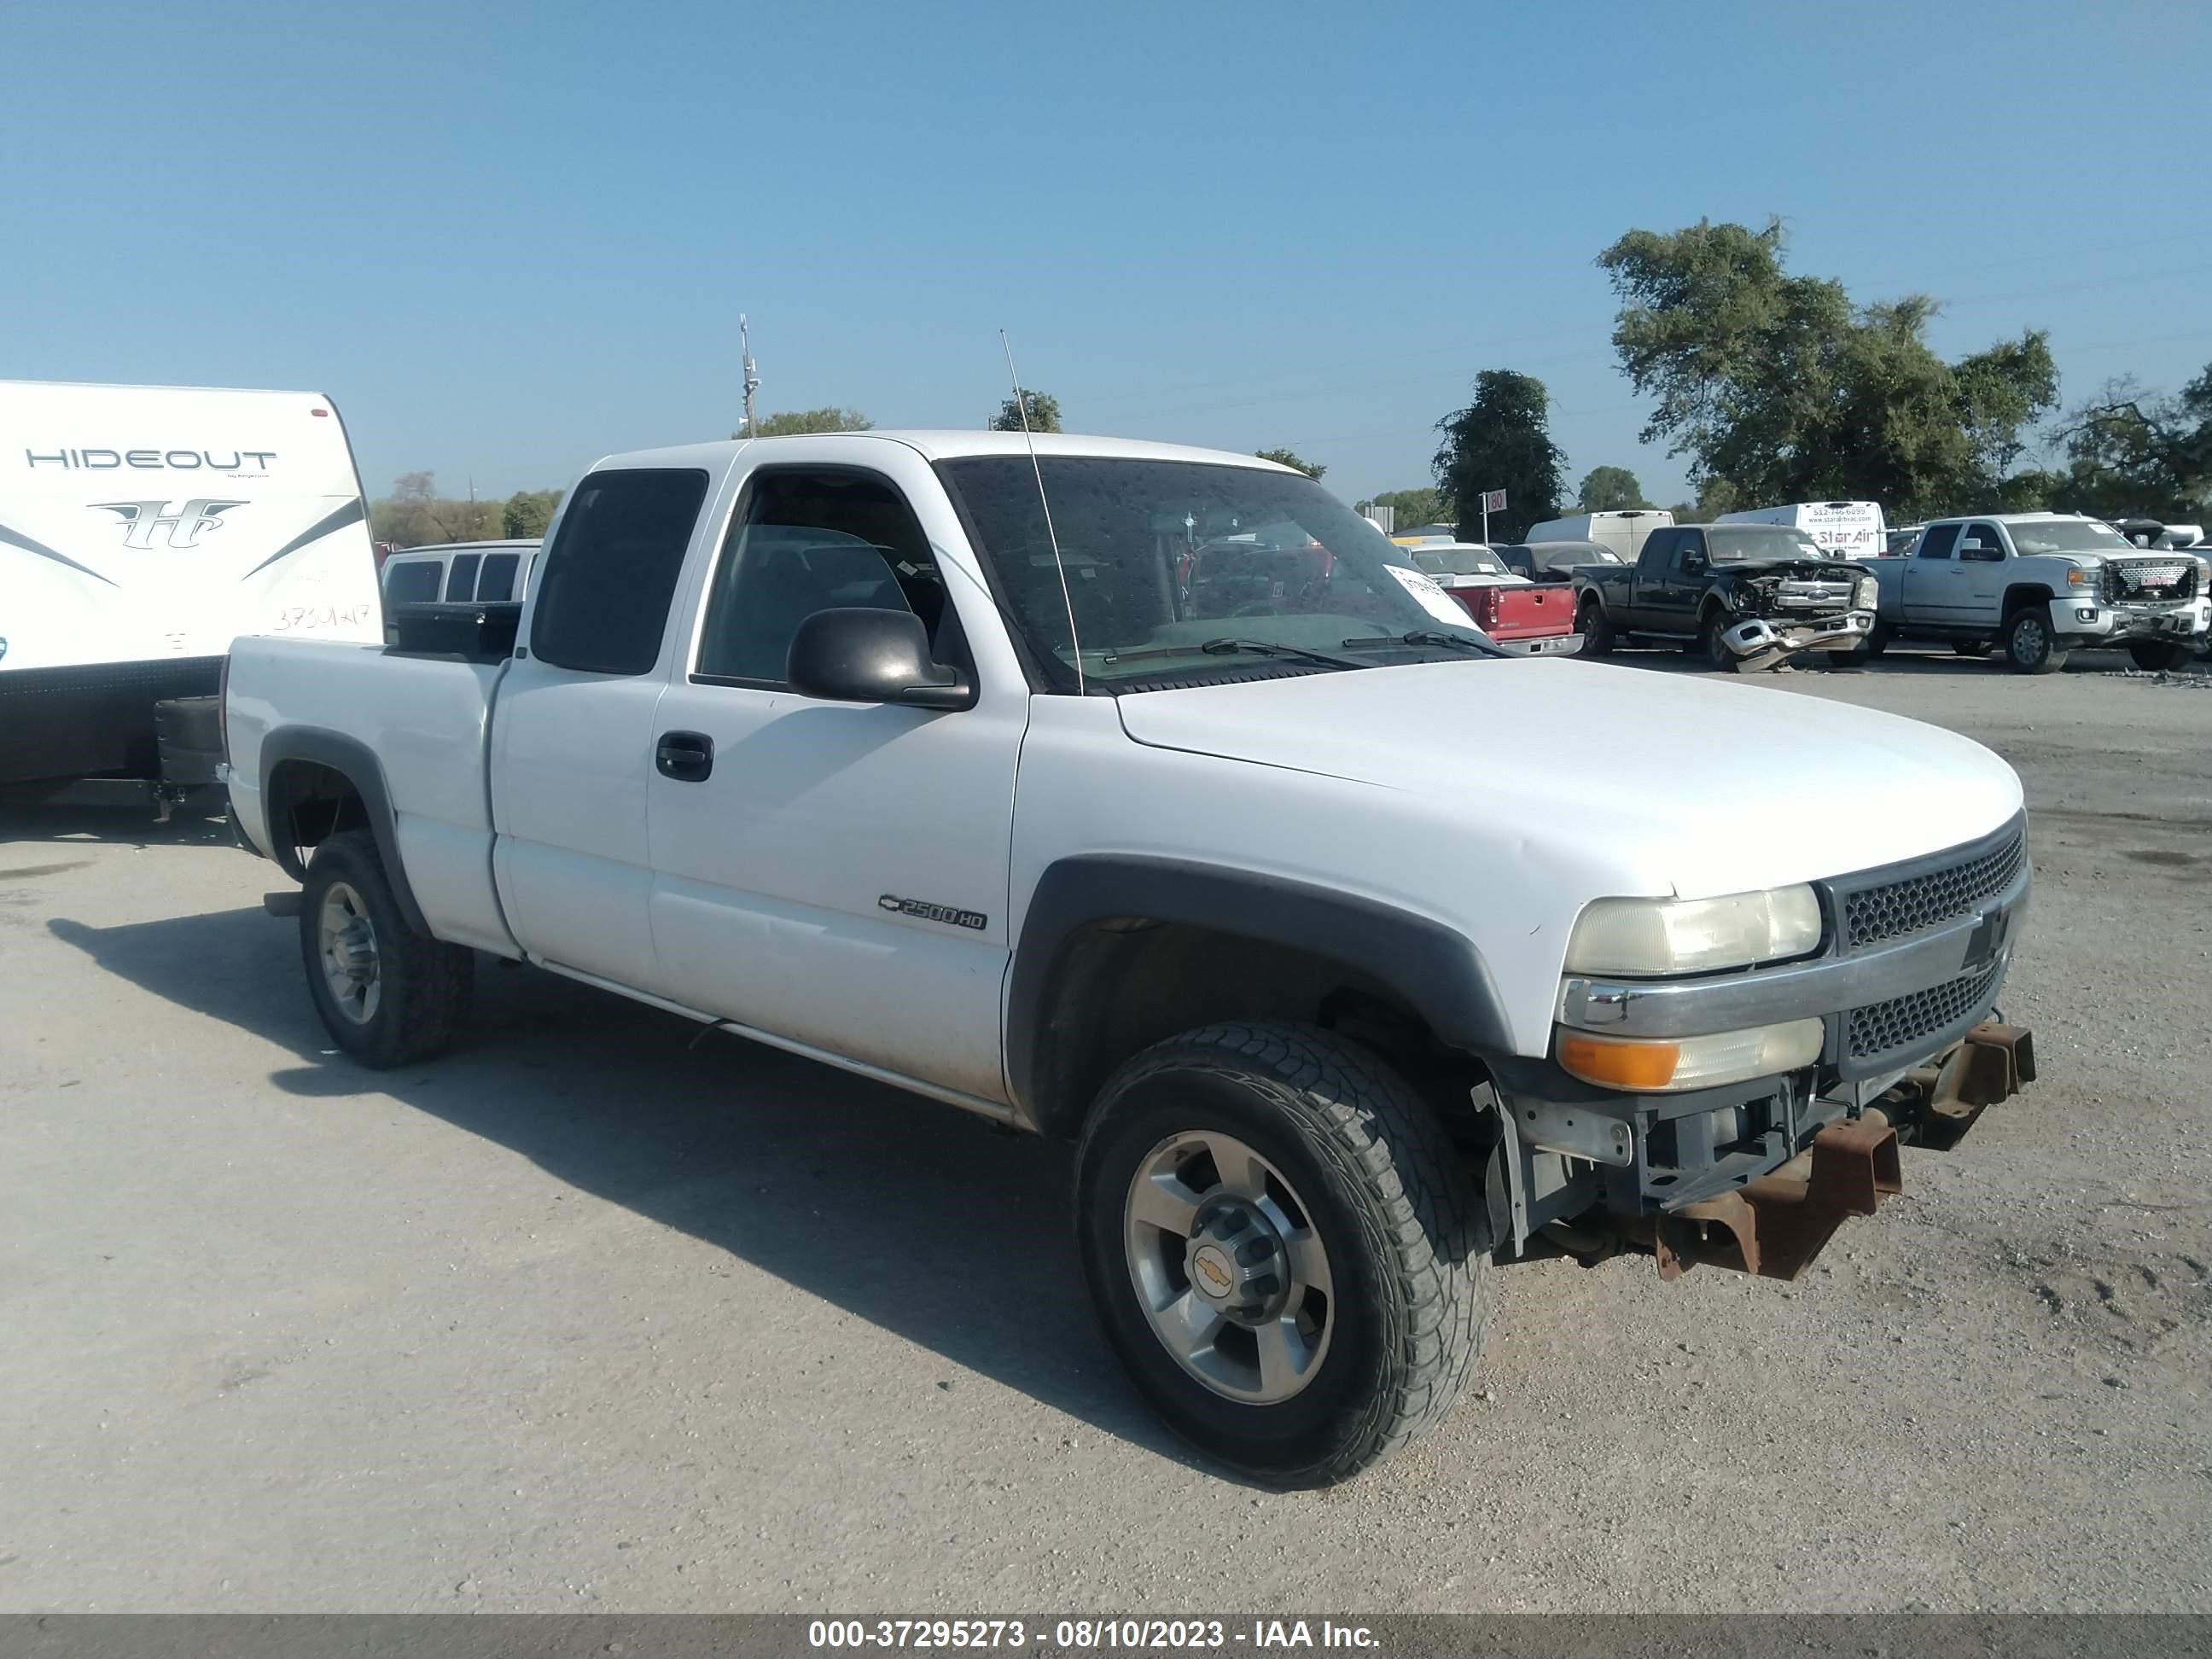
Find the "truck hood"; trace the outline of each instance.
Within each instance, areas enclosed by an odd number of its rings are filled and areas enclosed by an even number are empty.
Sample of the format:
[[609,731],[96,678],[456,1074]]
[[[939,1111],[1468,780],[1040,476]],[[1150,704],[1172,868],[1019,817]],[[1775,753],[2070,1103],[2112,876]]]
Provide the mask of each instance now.
[[1139,744],[1316,774],[1404,795],[1407,855],[1438,859],[1519,847],[1547,848],[1623,884],[1606,890],[1705,896],[1840,875],[1938,851],[1993,831],[2021,808],[2021,788],[2011,767],[1981,744],[1922,722],[1795,693],[1569,659],[1460,660],[1120,696],[1116,703],[1126,734]]
[[1713,567],[1714,574],[1741,574],[1757,576],[1778,576],[1795,580],[1820,580],[1849,579],[1871,573],[1866,565],[1854,562],[1820,559],[1787,559],[1767,561],[1727,561]]

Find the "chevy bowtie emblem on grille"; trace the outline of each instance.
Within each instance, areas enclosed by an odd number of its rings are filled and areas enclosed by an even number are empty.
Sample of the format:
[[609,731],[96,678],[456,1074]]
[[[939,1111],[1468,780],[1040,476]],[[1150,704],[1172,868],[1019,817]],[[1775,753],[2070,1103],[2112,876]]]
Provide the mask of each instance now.
[[1968,939],[1962,963],[1962,969],[1970,970],[1985,967],[2002,952],[2008,933],[2011,915],[2009,909],[1985,913]]
[[135,549],[151,549],[156,545],[156,533],[167,530],[166,546],[180,550],[196,546],[202,531],[221,528],[221,514],[246,503],[236,500],[197,498],[186,501],[173,511],[167,500],[94,503],[95,507],[118,514],[126,526],[125,545]]

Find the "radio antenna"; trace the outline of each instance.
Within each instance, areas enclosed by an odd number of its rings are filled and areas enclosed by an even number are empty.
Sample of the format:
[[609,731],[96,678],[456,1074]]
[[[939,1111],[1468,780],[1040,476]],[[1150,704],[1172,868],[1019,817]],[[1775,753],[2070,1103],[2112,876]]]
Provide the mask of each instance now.
[[1000,331],[1013,391],[1013,400],[1024,433],[1070,629],[1070,639],[1079,696],[1085,695],[1085,678],[1081,659],[1082,652],[1065,568],[1060,550],[1027,410],[1027,393],[1024,391],[1014,362],[1006,331]]

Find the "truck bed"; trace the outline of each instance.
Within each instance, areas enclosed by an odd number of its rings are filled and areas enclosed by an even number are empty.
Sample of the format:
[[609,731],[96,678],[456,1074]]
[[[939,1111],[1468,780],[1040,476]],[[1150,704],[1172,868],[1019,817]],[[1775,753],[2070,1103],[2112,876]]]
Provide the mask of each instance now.
[[1446,580],[1447,590],[1486,633],[1500,641],[1554,636],[1571,632],[1574,620],[1574,594],[1571,583],[1477,584],[1453,586]]
[[505,926],[494,890],[490,855],[493,829],[487,784],[486,752],[490,712],[507,664],[391,651],[386,647],[247,636],[233,647],[228,689],[228,738],[233,805],[241,830],[254,845],[273,854],[285,826],[270,824],[264,791],[275,768],[286,759],[282,741],[272,753],[265,742],[281,716],[283,726],[349,738],[380,763],[407,878],[422,909],[437,916],[441,937],[511,956],[520,950]]

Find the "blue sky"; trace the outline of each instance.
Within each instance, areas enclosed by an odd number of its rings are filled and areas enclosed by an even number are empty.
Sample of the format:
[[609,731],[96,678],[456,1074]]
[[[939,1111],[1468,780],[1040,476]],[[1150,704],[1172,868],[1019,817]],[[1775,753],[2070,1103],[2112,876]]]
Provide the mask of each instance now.
[[1784,216],[1795,268],[1842,277],[1860,299],[1924,290],[1948,302],[1931,338],[1952,356],[2032,325],[2050,328],[2069,402],[2123,372],[2172,388],[2212,359],[2212,127],[2206,119],[2212,9],[2201,3],[1341,5],[839,3],[811,5],[161,4],[5,0],[0,120],[2,377],[314,387],[340,403],[372,494],[411,468],[488,495],[567,481],[603,452],[727,434],[740,411],[737,315],[751,315],[765,410],[845,403],[886,424],[979,426],[1006,392],[996,331],[1009,330],[1026,380],[1060,397],[1072,428],[1305,454],[1346,498],[1427,482],[1434,427],[1481,368],[1518,368],[1546,380],[1572,478],[1600,463],[1631,465],[1662,501],[1680,494],[1680,465],[1636,441],[1644,415],[1607,343],[1615,303],[1592,258],[1627,228]]

